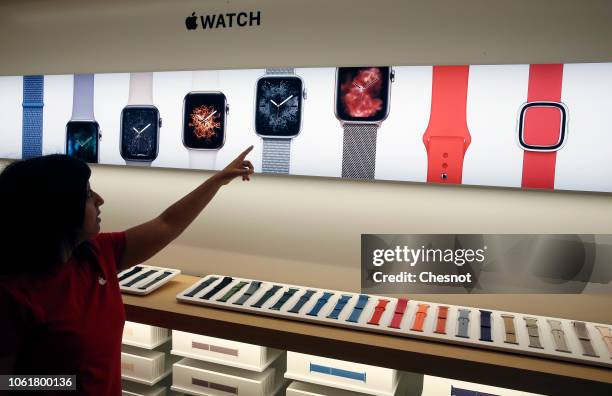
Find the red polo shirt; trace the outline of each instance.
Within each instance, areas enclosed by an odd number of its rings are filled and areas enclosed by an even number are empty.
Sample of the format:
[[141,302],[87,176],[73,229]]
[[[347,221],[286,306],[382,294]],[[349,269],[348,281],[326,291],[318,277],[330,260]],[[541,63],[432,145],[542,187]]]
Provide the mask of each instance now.
[[[121,395],[121,343],[125,314],[117,278],[117,264],[122,258],[125,247],[125,233],[104,233],[97,236],[91,241],[95,249],[95,260],[79,261],[73,258],[44,276],[21,275],[14,277],[0,277],[0,357],[12,352],[17,354],[13,374],[57,374],[76,375],[77,395]],[[8,346],[6,340],[15,340]]]

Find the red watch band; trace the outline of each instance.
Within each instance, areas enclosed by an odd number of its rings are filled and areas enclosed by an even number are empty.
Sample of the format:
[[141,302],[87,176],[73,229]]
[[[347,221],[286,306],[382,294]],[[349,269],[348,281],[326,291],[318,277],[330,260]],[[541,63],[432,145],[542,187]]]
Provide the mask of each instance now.
[[370,324],[375,325],[379,325],[379,322],[382,315],[385,312],[387,304],[391,301],[390,300],[384,299],[379,299],[378,302],[377,306],[374,308],[374,312],[371,318],[367,323]]
[[442,334],[446,334],[446,323],[447,319],[449,306],[439,306],[438,309],[437,321],[436,326],[435,333]]
[[423,139],[428,155],[428,161],[427,182],[460,184],[462,180],[462,172],[464,157],[466,151],[471,142],[471,136],[467,127],[466,112],[469,69],[468,65],[460,66],[434,66],[433,69],[431,109],[429,123]]
[[400,298],[397,302],[395,309],[394,315],[390,324],[389,327],[399,329],[403,317],[408,303],[408,299]]
[[522,177],[522,187],[531,188],[541,188],[554,189],[556,153],[564,144],[567,134],[567,111],[564,105],[560,102],[561,96],[563,73],[563,64],[544,64],[540,65],[530,65],[527,103],[521,107],[519,119],[519,144],[524,150]]
[[429,306],[428,304],[418,304],[418,309],[416,313],[415,314],[415,319],[412,327],[411,330],[416,331],[423,331],[423,326],[425,319],[426,318]]

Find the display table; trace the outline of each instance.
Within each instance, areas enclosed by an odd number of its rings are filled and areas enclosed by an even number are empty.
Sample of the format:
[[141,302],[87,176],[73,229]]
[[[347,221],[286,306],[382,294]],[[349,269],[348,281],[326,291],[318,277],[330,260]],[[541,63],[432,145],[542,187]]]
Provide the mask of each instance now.
[[192,285],[201,278],[185,275],[180,275],[149,296],[136,296],[122,295],[128,320],[178,330],[298,352],[306,353],[414,372],[546,394],[565,395],[587,394],[591,395],[608,394],[612,388],[612,370],[608,369],[571,363],[419,340],[396,337],[302,322],[279,319],[180,303],[176,301],[176,295]]

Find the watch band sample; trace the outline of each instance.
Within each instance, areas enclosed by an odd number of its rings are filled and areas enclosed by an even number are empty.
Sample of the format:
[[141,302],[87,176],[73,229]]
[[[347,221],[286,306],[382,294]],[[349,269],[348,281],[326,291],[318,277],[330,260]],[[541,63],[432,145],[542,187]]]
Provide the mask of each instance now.
[[44,93],[44,76],[39,75],[33,76],[23,76],[23,100],[22,105],[23,109],[22,132],[22,159],[28,159],[42,155],[42,147],[43,109],[44,105],[43,101]]
[[213,390],[224,392],[226,393],[238,395],[238,387],[230,386],[217,383],[196,378],[192,377],[192,385],[195,385]]
[[95,119],[94,116],[94,74],[74,74],[73,97],[73,104],[71,120],[87,120],[91,121]]
[[287,312],[298,314],[301,309],[310,299],[316,292],[315,290],[308,290],[299,298],[298,302]]
[[561,321],[548,319],[548,323],[549,323],[555,344],[556,348],[554,349],[561,352],[571,352],[568,347],[567,342]]
[[498,396],[500,395],[496,395],[482,392],[478,391],[467,390],[465,389],[455,387],[451,385],[451,396]]
[[354,323],[357,323],[363,311],[369,300],[369,296],[367,295],[360,295],[356,304],[352,312],[349,317],[346,321]]
[[269,289],[265,292],[265,293],[256,303],[251,305],[251,307],[257,308],[261,308],[263,304],[267,302],[275,293],[283,287],[278,285],[274,285]]
[[464,156],[471,142],[471,136],[468,129],[466,115],[469,69],[467,65],[459,66],[433,66],[431,111],[428,127],[422,138],[428,155],[428,165],[427,182],[461,184]]
[[185,296],[189,297],[193,297],[198,293],[209,286],[214,282],[218,280],[220,278],[216,277],[210,277],[201,283],[195,288],[185,295]]
[[285,67],[286,68],[280,67],[276,67],[278,68],[266,68],[265,70],[265,74],[272,75],[290,75],[295,74],[295,68]]
[[282,307],[299,289],[295,288],[290,288],[289,290],[284,292],[280,299],[272,306],[271,305],[270,309],[275,310],[280,310]]
[[200,297],[201,299],[208,300],[232,282],[233,282],[233,278],[228,276],[225,276],[214,288],[204,295]]
[[430,305],[421,303],[417,305],[417,312],[415,313],[415,317],[411,330],[416,331],[423,331],[423,327],[425,319],[426,318],[429,307],[429,306]]
[[144,268],[140,266],[136,266],[129,271],[125,273],[118,278],[119,283],[120,282],[125,279],[139,272]]
[[527,329],[529,338],[529,347],[543,349],[540,341],[539,330],[536,318],[524,317],[526,324]]
[[612,358],[612,331],[610,328],[602,326],[595,326],[601,335],[603,340],[605,343],[609,352],[611,355],[610,357]]
[[159,282],[172,274],[172,272],[168,271],[164,271],[164,272],[151,281],[144,285],[138,288],[144,290]]
[[378,124],[357,124],[345,123],[343,126],[344,131],[342,163],[342,171],[341,175],[343,178],[366,179],[374,180],[375,176],[376,146]]
[[468,309],[459,309],[458,323],[457,328],[457,332],[456,337],[469,338],[469,326],[470,318],[469,318],[471,311]]
[[288,138],[273,138],[263,137],[262,172],[267,173],[275,173],[288,174],[290,169],[290,152],[292,139]]
[[261,286],[262,282],[258,281],[252,281],[247,289],[240,298],[236,300],[233,304],[238,305],[243,305]]
[[512,344],[518,344],[514,322],[514,315],[502,314],[502,318],[504,322],[505,334],[505,338],[504,342]]
[[377,306],[374,308],[374,312],[371,318],[367,323],[373,325],[379,325],[380,319],[383,313],[385,312],[387,304],[391,301],[390,300],[384,299],[379,299],[378,302]]
[[319,311],[321,310],[323,306],[327,303],[329,299],[333,294],[332,292],[324,292],[323,296],[320,297],[317,301],[315,305],[307,315],[312,316],[318,316]]
[[222,302],[226,302],[234,295],[239,291],[245,286],[249,283],[245,281],[240,282],[234,286],[227,292],[223,296],[216,300]]
[[148,277],[157,272],[159,272],[156,270],[150,270],[142,274],[130,281],[124,284],[121,285],[125,287],[130,287],[140,281],[147,278]]
[[492,312],[485,310],[480,310],[480,340],[485,341],[492,342],[492,333],[491,316]]
[[438,306],[437,318],[436,327],[434,332],[440,334],[446,334],[446,325],[449,307],[447,306]]
[[310,372],[315,372],[344,378],[366,382],[366,374],[364,371],[363,373],[357,372],[341,369],[310,363]]
[[[519,146],[524,150],[522,176],[522,187],[554,189],[556,159],[556,152],[562,148],[567,138],[568,111],[564,104],[560,102],[563,76],[563,64],[542,64],[529,66],[528,101],[521,106],[518,123],[518,138]],[[539,143],[529,143],[534,140]]]
[[408,304],[408,299],[400,298],[397,302],[392,320],[389,326],[390,328],[394,328],[399,329],[401,324],[402,319],[406,310],[406,308]]
[[153,72],[144,72],[142,73],[130,73],[128,105],[153,105]]
[[578,339],[579,339],[583,351],[583,355],[595,357],[599,357],[594,350],[589,334],[587,327],[585,322],[574,321],[573,324],[574,330]]
[[337,302],[331,313],[327,316],[327,318],[334,319],[338,319],[339,314],[341,313],[345,306],[352,297],[351,295],[342,295],[340,299]]

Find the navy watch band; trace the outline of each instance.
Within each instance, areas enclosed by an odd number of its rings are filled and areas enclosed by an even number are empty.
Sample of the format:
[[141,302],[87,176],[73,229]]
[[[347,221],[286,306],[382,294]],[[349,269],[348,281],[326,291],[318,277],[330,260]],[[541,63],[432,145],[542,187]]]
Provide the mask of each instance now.
[[172,274],[172,272],[168,271],[164,271],[164,272],[151,281],[144,285],[138,288],[144,290],[150,287],[164,279]]
[[369,296],[367,295],[360,295],[356,304],[352,312],[347,320],[349,322],[357,323],[363,311],[369,300]]
[[139,272],[144,268],[140,266],[137,266],[133,268],[119,277],[118,280],[120,282]]
[[23,76],[23,103],[22,146],[22,159],[28,159],[42,155],[42,139],[43,117],[44,76],[40,75],[33,76]]
[[469,316],[471,311],[467,309],[459,309],[459,313],[458,322],[457,332],[456,337],[469,338],[469,324],[470,320]]
[[216,294],[223,289],[233,281],[232,277],[227,276],[222,279],[222,281],[218,284],[210,291],[201,297],[199,298],[207,300],[214,296]]
[[203,281],[195,288],[189,292],[184,295],[187,297],[193,297],[198,293],[209,286],[214,282],[218,280],[220,278],[216,277],[211,277]]
[[312,316],[318,316],[319,311],[321,310],[323,306],[327,303],[329,299],[333,294],[334,293],[328,292],[324,292],[323,296],[320,297],[317,301],[315,305],[310,312],[307,313],[307,315]]
[[245,281],[240,282],[234,286],[220,298],[216,301],[222,302],[226,302],[234,295],[239,291],[245,286],[249,283]]
[[142,274],[130,281],[122,285],[122,286],[126,287],[130,287],[140,281],[147,278],[148,277],[157,272],[159,272],[156,270],[150,270]]
[[265,292],[265,294],[254,304],[250,306],[256,308],[261,308],[265,302],[267,302],[275,293],[283,287],[278,285],[273,285],[269,290]]
[[282,307],[299,289],[295,288],[291,288],[287,291],[285,291],[281,297],[270,309],[275,310],[280,310]]
[[339,314],[341,313],[345,306],[350,300],[353,297],[350,295],[342,295],[340,299],[337,302],[331,313],[327,316],[327,318],[334,319],[338,319]]
[[307,290],[300,298],[298,301],[288,312],[298,314],[301,309],[310,299],[316,292],[315,290]]
[[234,302],[233,304],[238,305],[243,305],[261,286],[262,282],[258,281],[252,281],[248,288],[239,299]]
[[480,339],[481,341],[485,341],[492,342],[491,317],[492,311],[480,310],[480,326],[481,330]]

